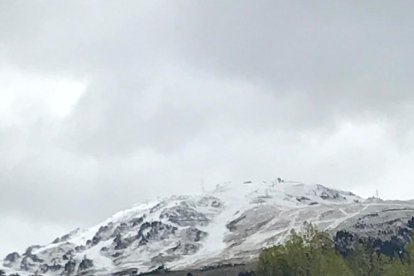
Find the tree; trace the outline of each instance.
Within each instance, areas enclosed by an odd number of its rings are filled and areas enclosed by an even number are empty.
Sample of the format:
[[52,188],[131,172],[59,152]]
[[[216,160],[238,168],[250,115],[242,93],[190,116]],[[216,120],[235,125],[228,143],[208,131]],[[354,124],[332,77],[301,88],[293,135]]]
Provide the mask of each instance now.
[[399,258],[390,261],[385,264],[383,269],[384,275],[392,275],[405,276],[409,276],[413,275],[414,269],[414,244],[413,240],[414,238],[414,234],[411,239],[411,243],[405,248],[406,258]]
[[277,245],[266,249],[260,254],[257,269],[258,275],[265,276],[310,276],[314,275],[337,276],[347,276],[352,274],[345,262],[336,251],[333,242],[327,234],[319,231],[311,224],[307,224],[305,234],[299,234],[293,231],[291,232],[291,236],[287,242],[283,245]]

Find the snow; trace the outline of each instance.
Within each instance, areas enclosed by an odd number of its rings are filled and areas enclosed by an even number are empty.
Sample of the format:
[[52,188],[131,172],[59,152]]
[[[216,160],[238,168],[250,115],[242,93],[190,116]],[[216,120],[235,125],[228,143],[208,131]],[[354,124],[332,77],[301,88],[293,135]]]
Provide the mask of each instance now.
[[[191,267],[199,267],[232,259],[247,260],[257,257],[258,250],[264,247],[284,242],[289,236],[292,229],[301,230],[305,221],[311,222],[325,230],[332,232],[342,227],[352,227],[352,221],[368,213],[388,208],[413,207],[414,202],[397,202],[389,203],[378,200],[365,200],[351,193],[327,188],[318,184],[309,185],[292,181],[268,181],[254,182],[247,181],[240,183],[225,183],[217,186],[214,190],[201,195],[183,196],[173,196],[160,201],[136,204],[131,208],[117,213],[101,223],[89,229],[73,231],[66,241],[46,245],[32,252],[49,261],[55,256],[43,255],[57,247],[63,250],[83,245],[85,249],[75,253],[75,260],[80,261],[84,255],[93,260],[95,267],[94,276],[129,268],[138,268],[139,272],[145,272],[157,267],[155,260],[161,260],[169,269],[183,269]],[[114,234],[110,233],[122,224],[127,226],[125,231],[120,233],[123,239],[131,239],[136,238],[141,224],[157,222],[162,224],[158,231],[167,231],[169,226],[176,228],[175,234],[168,233],[152,237],[142,245],[137,239],[121,250],[115,250],[113,246]],[[184,233],[189,226],[178,224],[162,214],[172,212],[176,215],[186,214],[175,208],[183,208],[191,213],[200,215],[200,221],[195,221],[192,227],[208,234],[199,241],[188,240]],[[198,250],[189,254],[175,254],[173,249],[182,243],[194,246]],[[86,245],[88,240],[92,239],[101,228],[107,226],[109,233],[95,245]],[[142,223],[136,226],[131,226],[131,219],[143,218]],[[151,232],[149,227],[140,231],[144,236]],[[231,230],[227,227],[231,221],[233,226]],[[121,258],[111,257],[119,253]],[[208,224],[201,218],[208,218]],[[19,268],[18,264],[12,268]],[[101,250],[106,247],[105,253]]]

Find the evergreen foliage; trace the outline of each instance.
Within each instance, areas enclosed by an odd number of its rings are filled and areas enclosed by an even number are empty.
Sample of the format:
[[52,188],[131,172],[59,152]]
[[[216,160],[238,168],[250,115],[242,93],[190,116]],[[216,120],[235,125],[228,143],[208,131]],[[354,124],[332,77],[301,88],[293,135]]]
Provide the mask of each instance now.
[[299,234],[293,231],[290,238],[285,244],[276,246],[266,249],[260,254],[257,270],[257,274],[263,276],[297,276],[324,275],[329,276],[352,275],[352,274],[346,263],[336,251],[332,239],[325,233],[317,231],[313,225],[308,224],[304,234]]
[[[303,234],[299,234],[293,231],[288,241],[284,244],[274,246],[263,250],[259,257],[259,261],[257,267],[257,275],[262,276],[349,276],[410,276],[414,275],[414,242],[409,243],[407,247],[393,248],[389,242],[382,242],[378,240],[356,238],[351,234],[343,231],[339,231],[333,240],[328,234],[317,230],[313,225],[307,224]],[[391,252],[388,248],[392,248]]]

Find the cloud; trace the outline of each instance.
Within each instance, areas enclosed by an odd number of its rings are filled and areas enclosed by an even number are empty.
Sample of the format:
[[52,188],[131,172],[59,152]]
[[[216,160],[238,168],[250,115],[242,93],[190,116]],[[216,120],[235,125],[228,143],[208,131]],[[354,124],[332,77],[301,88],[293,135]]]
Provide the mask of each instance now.
[[[412,129],[413,108],[413,59],[411,53],[413,41],[411,3],[401,1],[349,2],[316,1],[312,3],[271,1],[146,2],[124,1],[111,2],[83,1],[60,2],[46,1],[29,3],[14,1],[0,3],[0,152],[0,212],[22,222],[35,221],[37,225],[54,225],[53,236],[61,229],[67,231],[77,226],[89,226],[136,202],[176,193],[196,193],[201,191],[201,178],[207,187],[213,187],[219,182],[251,179],[264,180],[281,177],[310,182],[317,182],[370,196],[378,187],[384,198],[414,198],[409,185],[412,174],[409,165],[413,159]],[[26,237],[35,243],[44,241],[34,233]],[[0,234],[4,236],[18,226],[10,226]]]

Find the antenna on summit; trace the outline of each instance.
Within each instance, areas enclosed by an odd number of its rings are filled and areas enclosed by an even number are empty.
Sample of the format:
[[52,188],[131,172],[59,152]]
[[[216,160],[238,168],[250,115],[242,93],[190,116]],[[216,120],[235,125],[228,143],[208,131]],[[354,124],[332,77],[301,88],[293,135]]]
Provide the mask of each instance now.
[[377,188],[376,191],[376,195],[375,193],[376,198],[379,198],[379,192]]

